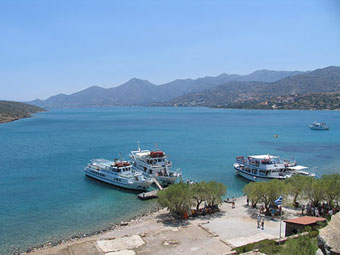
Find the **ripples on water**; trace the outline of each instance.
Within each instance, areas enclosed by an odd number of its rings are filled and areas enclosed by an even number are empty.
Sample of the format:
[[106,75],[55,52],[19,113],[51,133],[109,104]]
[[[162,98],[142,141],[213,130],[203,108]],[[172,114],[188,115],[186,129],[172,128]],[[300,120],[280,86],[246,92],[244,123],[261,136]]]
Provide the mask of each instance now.
[[[0,253],[5,255],[16,248],[23,250],[30,246],[64,238],[80,232],[90,232],[103,228],[110,223],[118,222],[127,217],[135,215],[155,205],[154,201],[143,202],[138,200],[135,192],[127,191],[84,177],[83,168],[91,158],[102,158],[113,159],[121,152],[128,160],[128,152],[136,147],[136,141],[140,141],[142,148],[154,148],[155,142],[172,157],[174,168],[181,168],[185,179],[202,180],[216,180],[225,183],[228,188],[228,197],[242,195],[242,188],[247,182],[235,175],[232,165],[236,156],[269,153],[287,157],[295,157],[298,163],[317,168],[318,174],[339,172],[338,162],[340,151],[340,116],[339,112],[321,111],[259,111],[194,108],[121,108],[55,110],[39,114],[33,118],[0,125]],[[307,125],[315,120],[326,122],[330,127],[330,131],[311,131]],[[273,138],[273,134],[279,134],[279,138]]]

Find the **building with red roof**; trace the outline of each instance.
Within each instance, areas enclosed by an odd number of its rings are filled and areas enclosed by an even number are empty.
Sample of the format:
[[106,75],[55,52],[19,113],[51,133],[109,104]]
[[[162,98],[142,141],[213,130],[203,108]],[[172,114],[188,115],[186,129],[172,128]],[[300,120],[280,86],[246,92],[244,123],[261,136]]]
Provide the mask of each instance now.
[[314,229],[318,226],[320,222],[326,222],[326,219],[321,217],[303,216],[301,217],[296,218],[289,220],[285,220],[284,222],[286,223],[285,236],[288,236],[293,235],[298,233],[303,232],[306,227],[310,227],[313,229]]

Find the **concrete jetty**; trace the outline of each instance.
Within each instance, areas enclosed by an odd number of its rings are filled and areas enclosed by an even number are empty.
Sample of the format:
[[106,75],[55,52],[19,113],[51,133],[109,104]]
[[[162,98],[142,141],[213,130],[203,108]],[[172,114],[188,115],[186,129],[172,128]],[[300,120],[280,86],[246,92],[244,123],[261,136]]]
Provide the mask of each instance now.
[[138,194],[138,198],[142,200],[146,200],[150,199],[157,198],[157,194],[159,190],[152,190],[154,191],[146,192],[145,192]]

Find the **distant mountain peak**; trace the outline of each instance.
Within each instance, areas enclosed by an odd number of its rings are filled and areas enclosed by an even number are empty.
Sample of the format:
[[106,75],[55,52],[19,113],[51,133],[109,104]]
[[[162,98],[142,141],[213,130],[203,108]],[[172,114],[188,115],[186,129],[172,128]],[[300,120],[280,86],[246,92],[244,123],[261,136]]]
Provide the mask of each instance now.
[[95,85],[91,86],[86,89],[103,89],[105,88]]
[[150,81],[137,78],[133,78],[121,85],[122,86],[129,86],[134,85],[132,86],[145,85],[149,85],[156,86],[150,82]]

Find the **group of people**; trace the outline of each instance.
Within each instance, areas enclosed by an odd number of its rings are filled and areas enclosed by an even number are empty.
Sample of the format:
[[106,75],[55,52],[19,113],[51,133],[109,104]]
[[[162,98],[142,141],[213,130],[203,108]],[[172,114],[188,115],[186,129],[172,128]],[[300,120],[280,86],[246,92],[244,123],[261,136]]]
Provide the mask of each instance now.
[[327,215],[331,216],[339,211],[339,210],[335,208],[331,208],[331,206],[327,203],[321,203],[316,206],[313,206],[309,203],[308,202],[306,206],[304,205],[301,206],[301,211],[302,215],[313,216],[318,217],[323,216],[327,216]]

